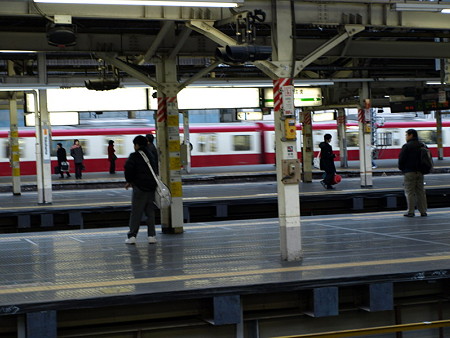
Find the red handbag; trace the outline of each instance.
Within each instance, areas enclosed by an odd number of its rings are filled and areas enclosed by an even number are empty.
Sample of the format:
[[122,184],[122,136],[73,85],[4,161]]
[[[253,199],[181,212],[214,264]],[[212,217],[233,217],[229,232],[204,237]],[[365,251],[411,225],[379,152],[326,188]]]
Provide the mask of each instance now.
[[340,183],[342,179],[342,176],[337,174],[336,173],[333,179],[333,183],[332,184],[334,185]]

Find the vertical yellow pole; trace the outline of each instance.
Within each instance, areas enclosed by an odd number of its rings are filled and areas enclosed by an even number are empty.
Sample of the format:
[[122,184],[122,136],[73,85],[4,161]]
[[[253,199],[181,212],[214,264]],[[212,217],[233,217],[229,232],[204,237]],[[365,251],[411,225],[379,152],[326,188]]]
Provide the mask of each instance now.
[[11,98],[9,100],[10,124],[10,143],[11,155],[10,160],[12,172],[13,195],[21,195],[20,165],[20,153],[19,140],[18,129],[17,106],[16,93],[13,93]]

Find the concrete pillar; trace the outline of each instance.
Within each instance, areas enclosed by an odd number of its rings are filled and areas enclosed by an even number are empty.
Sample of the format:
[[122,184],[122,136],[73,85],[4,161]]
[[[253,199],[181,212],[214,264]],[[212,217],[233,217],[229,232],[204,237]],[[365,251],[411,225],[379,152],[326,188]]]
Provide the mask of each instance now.
[[340,167],[343,168],[348,168],[347,146],[346,137],[346,122],[345,109],[341,108],[338,109],[338,114],[337,118],[338,126],[337,132],[338,136],[340,155],[340,163],[341,161]]
[[442,116],[440,111],[437,111],[435,112],[436,116],[437,138],[438,156],[438,160],[443,160],[444,156],[444,151],[442,137]]
[[35,118],[36,138],[36,160],[37,178],[38,200],[38,204],[52,204],[52,191],[51,168],[51,158],[50,154],[51,134],[49,119],[49,115],[47,109],[47,90],[39,90],[39,111],[35,113],[36,119]]
[[10,133],[9,137],[10,151],[10,158],[12,178],[13,195],[21,195],[21,190],[20,167],[20,155],[19,140],[18,129],[17,106],[16,93],[12,93],[12,95],[9,101],[10,125]]
[[313,141],[312,126],[311,111],[305,108],[302,112],[302,131],[303,143],[302,148],[303,178],[303,182],[307,183],[308,182],[312,182],[312,163],[314,155],[314,148]]
[[[36,143],[36,160],[37,178],[38,200],[39,204],[48,204],[52,203],[52,190],[50,153],[51,141],[51,127],[49,119],[49,114],[47,108],[47,90],[39,90],[38,94],[39,100],[39,107],[35,113]],[[47,84],[47,78],[46,55],[42,53],[38,53],[39,83],[43,84]]]
[[371,115],[370,92],[368,83],[362,83],[362,88],[360,91],[360,108],[358,111],[359,137],[359,149],[360,171],[360,183],[361,187],[372,187],[373,183],[372,170],[371,141]]

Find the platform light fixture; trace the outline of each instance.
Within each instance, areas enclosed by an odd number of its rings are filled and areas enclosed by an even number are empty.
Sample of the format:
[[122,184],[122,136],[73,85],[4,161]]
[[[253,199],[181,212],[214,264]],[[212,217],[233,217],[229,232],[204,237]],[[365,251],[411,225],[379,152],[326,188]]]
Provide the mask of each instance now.
[[123,5],[146,6],[166,6],[189,7],[237,7],[243,4],[244,0],[223,1],[207,0],[202,0],[188,1],[182,0],[172,1],[168,1],[160,0],[162,1],[144,0],[33,0],[34,2],[39,3],[64,4],[83,4],[87,5],[91,4],[96,5]]
[[407,2],[405,3],[398,3],[392,4],[391,8],[395,10],[396,11],[408,11],[431,12],[440,12],[444,14],[450,14],[450,5],[448,4],[436,3],[426,3],[422,2],[416,3]]

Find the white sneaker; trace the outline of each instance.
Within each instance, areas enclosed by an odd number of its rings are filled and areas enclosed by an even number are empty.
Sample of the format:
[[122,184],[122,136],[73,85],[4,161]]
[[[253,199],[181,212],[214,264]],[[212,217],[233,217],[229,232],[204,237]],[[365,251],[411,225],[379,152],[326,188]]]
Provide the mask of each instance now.
[[136,244],[136,237],[132,237],[128,238],[125,242],[127,244]]
[[157,242],[156,236],[149,236],[148,238],[148,242],[149,244],[153,244]]

